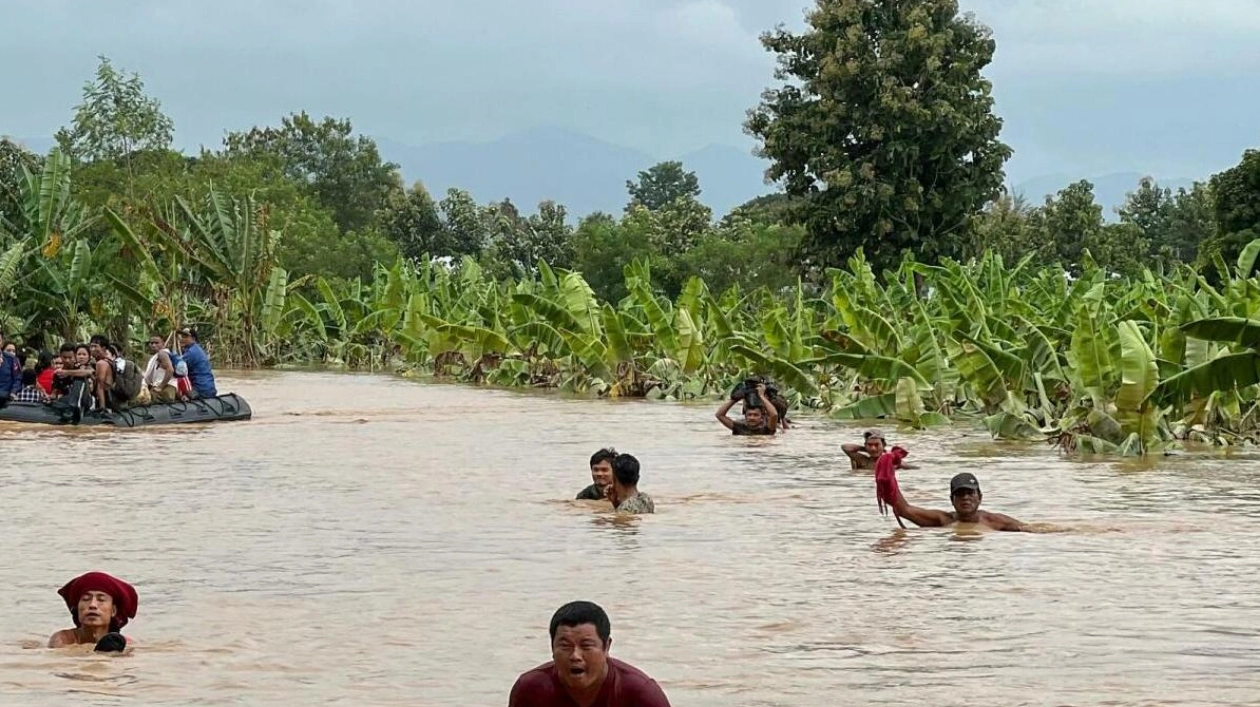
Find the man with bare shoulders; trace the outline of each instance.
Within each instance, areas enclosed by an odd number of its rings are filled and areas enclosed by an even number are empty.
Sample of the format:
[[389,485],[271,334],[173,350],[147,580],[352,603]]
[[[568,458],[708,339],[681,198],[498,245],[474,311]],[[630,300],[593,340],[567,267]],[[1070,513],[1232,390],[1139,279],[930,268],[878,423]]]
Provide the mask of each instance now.
[[959,524],[973,524],[1000,531],[1029,531],[1024,524],[1006,515],[978,510],[983,496],[978,481],[973,474],[964,472],[957,475],[951,480],[951,501],[955,512],[949,512],[919,508],[909,504],[898,491],[891,505],[897,516],[907,519],[921,527],[943,527]]
[[[864,432],[864,443],[860,445],[851,443],[842,444],[842,450],[851,462],[851,468],[855,470],[874,470],[879,457],[888,451],[886,439],[883,432],[877,429],[871,429]],[[912,469],[916,468],[913,464],[902,463],[899,468]]]
[[138,605],[138,596],[134,588],[128,583],[102,572],[90,572],[71,580],[58,591],[71,613],[75,627],[56,632],[49,638],[48,647],[57,648],[82,644],[94,644],[97,651],[123,651],[129,642],[121,633],[121,629],[135,616]]
[[608,651],[611,645],[609,618],[602,608],[590,601],[574,601],[559,608],[552,617],[550,625],[552,660],[519,676],[510,692],[509,707],[670,707],[670,703],[659,685],[649,676],[629,664],[609,656]]
[[108,338],[101,334],[92,335],[89,344],[89,350],[94,360],[94,397],[99,411],[116,409],[117,402],[112,394],[115,374],[115,357],[110,349]]

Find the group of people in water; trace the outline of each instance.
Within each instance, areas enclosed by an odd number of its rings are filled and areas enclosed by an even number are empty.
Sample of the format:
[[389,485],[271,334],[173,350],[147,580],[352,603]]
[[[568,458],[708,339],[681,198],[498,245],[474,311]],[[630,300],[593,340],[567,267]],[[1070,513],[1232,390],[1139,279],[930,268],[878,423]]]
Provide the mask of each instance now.
[[[875,471],[877,495],[881,508],[890,507],[899,523],[903,518],[921,527],[944,527],[959,524],[1000,531],[1028,531],[1027,525],[1009,516],[980,510],[982,495],[978,479],[969,472],[960,473],[950,480],[951,511],[932,510],[911,505],[900,492],[895,477],[896,469],[916,469],[914,465],[903,461],[908,453],[901,447],[889,448],[883,432],[873,429],[865,432],[862,444],[846,443],[840,446],[854,470]],[[650,496],[639,490],[640,464],[635,457],[606,448],[593,453],[589,463],[592,483],[577,493],[576,500],[609,501],[616,513],[633,514],[655,513],[655,505]],[[764,379],[750,379],[737,387],[716,413],[717,419],[735,435],[773,435],[788,429],[786,417],[787,401]],[[728,414],[735,405],[742,403],[742,420],[732,420]]]
[[[554,707],[561,704],[585,707],[671,707],[660,685],[643,671],[608,655],[612,644],[610,619],[602,607],[588,601],[573,601],[559,608],[551,618],[549,629],[551,660],[520,675],[510,690],[509,707]],[[889,447],[885,435],[880,430],[867,430],[861,444],[847,443],[840,446],[854,470],[874,471],[879,502],[888,504],[897,516],[924,527],[971,525],[995,530],[1018,531],[1029,529],[1011,517],[979,510],[982,495],[978,481],[972,473],[959,473],[950,481],[952,512],[919,508],[908,503],[897,488],[894,470],[916,468],[902,462],[907,453],[902,447]],[[59,592],[70,612],[74,627],[56,632],[49,638],[48,647],[92,644],[96,651],[126,651],[135,643],[123,637],[120,629],[136,616],[138,594],[130,584],[102,572],[90,572],[70,580]],[[608,501],[615,512],[634,515],[655,513],[654,499],[637,488],[641,477],[639,459],[606,447],[595,452],[588,460],[592,483],[576,494],[577,500]],[[762,381],[722,405],[716,416],[735,435],[773,435],[786,428],[786,402]],[[169,374],[170,357],[157,337],[149,341],[157,368]],[[742,399],[743,419],[733,422],[726,414]]]
[[148,339],[149,359],[144,369],[125,357],[122,348],[102,334],[93,335],[87,343],[64,343],[56,355],[46,349],[39,352],[32,365],[28,365],[27,355],[0,333],[0,409],[11,402],[55,404],[62,408],[86,413],[116,411],[132,405],[212,397],[218,394],[209,358],[199,343],[197,332],[189,327],[178,330],[179,354],[166,347],[164,336],[154,335]]

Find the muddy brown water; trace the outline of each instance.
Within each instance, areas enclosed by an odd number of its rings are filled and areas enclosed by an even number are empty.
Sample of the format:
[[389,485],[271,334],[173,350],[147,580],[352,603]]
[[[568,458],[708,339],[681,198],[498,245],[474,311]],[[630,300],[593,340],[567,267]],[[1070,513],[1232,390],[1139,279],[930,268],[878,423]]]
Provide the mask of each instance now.
[[[1046,447],[995,443],[979,432],[896,433],[921,468],[898,475],[912,502],[944,508],[949,477],[965,468],[982,480],[985,508],[1070,529],[1063,533],[970,535],[947,530],[900,530],[876,511],[872,479],[843,464],[838,445],[859,436],[861,427],[803,415],[789,435],[773,439],[732,438],[713,420],[713,405],[599,401],[406,381],[384,376],[268,372],[224,377],[221,388],[243,393],[256,410],[252,422],[111,433],[0,424],[4,466],[0,508],[5,550],[0,570],[0,704],[14,704],[502,706],[517,674],[548,659],[547,620],[558,605],[580,597],[601,603],[613,618],[613,653],[654,675],[677,707],[836,705],[1239,705],[1260,703],[1260,534],[1260,454],[1195,454],[1149,463],[1066,461]],[[139,616],[127,629],[142,648],[124,657],[30,648],[70,622],[55,589],[72,576],[95,568],[133,581],[141,596]],[[587,457],[608,443],[641,458],[644,490],[656,499],[656,515],[615,523],[604,509],[567,500],[589,481]]]

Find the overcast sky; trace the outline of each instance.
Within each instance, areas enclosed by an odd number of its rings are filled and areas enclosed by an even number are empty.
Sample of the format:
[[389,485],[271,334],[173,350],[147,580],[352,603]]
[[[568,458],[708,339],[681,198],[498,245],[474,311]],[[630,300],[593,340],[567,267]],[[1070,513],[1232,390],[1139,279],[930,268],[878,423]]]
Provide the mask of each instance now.
[[[118,67],[138,72],[175,122],[179,146],[218,145],[225,130],[275,122],[291,110],[350,117],[362,132],[410,143],[493,139],[507,132],[542,125],[569,127],[664,158],[715,142],[751,147],[740,126],[745,112],[772,81],[773,58],[759,46],[758,34],[780,22],[799,28],[807,0],[145,0],[1,0],[5,38],[0,44],[0,135],[48,136],[68,121],[99,54],[107,54]],[[998,53],[989,70],[1008,142],[1016,151],[1007,173],[1013,181],[1050,173],[1086,176],[1124,170],[1195,179],[1236,163],[1245,147],[1260,147],[1260,0],[962,0],[997,35]]]

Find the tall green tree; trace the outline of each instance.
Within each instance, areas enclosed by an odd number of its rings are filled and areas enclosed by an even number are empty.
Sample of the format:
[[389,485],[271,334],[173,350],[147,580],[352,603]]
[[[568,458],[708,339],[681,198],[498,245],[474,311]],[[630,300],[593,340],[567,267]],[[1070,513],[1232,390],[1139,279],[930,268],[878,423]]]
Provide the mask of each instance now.
[[425,256],[434,257],[457,256],[464,254],[450,236],[451,232],[445,228],[438,211],[437,205],[422,183],[416,182],[408,192],[394,194],[379,215],[380,224],[384,235],[394,242],[403,256],[412,259],[419,259]]
[[1036,238],[1038,257],[1057,262],[1071,272],[1081,271],[1083,253],[1091,244],[1100,240],[1104,224],[1103,209],[1095,199],[1092,182],[1081,180],[1067,186],[1052,196],[1047,196],[1044,204],[1032,213],[1030,219]]
[[781,28],[762,36],[762,45],[779,56],[775,76],[786,84],[766,91],[759,106],[752,110],[744,128],[761,141],[760,154],[773,162],[766,176],[783,182],[789,195],[808,198],[801,215],[809,233],[808,247],[823,264],[840,264],[858,247],[879,266],[894,266],[907,249],[924,261],[955,254],[965,245],[971,218],[999,193],[1010,148],[998,139],[1002,121],[994,115],[990,83],[981,73],[993,57],[995,43],[988,28],[959,13],[957,0],[820,0],[808,16],[808,30],[798,35]]
[[145,94],[143,82],[137,73],[128,74],[115,68],[107,57],[101,56],[94,80],[84,84],[82,102],[77,106],[70,126],[59,129],[55,137],[63,153],[75,160],[84,162],[106,160],[121,164],[126,172],[129,186],[134,181],[136,173],[132,156],[138,152],[169,149],[173,138],[173,121],[163,113],[158,100]]
[[550,201],[540,202],[537,213],[523,218],[511,203],[507,200],[491,208],[497,212],[498,233],[492,239],[492,258],[510,267],[510,275],[520,276],[534,274],[540,261],[556,268],[570,268],[574,257],[573,230],[566,222],[566,209],[562,206]]
[[145,94],[143,82],[137,73],[128,74],[114,68],[108,57],[100,56],[95,80],[84,84],[83,101],[78,105],[71,125],[58,131],[55,137],[63,152],[72,158],[83,161],[102,159],[124,159],[137,150],[167,149],[173,140],[173,121],[162,112],[160,101]]
[[1141,180],[1136,190],[1128,195],[1125,203],[1119,210],[1121,224],[1130,224],[1139,229],[1149,245],[1151,255],[1168,264],[1194,262],[1200,245],[1212,236],[1215,230],[1210,192],[1205,184],[1197,183],[1189,190],[1182,188],[1175,193],[1148,177]]
[[678,199],[685,198],[696,199],[702,192],[695,172],[685,170],[681,161],[665,161],[638,173],[637,180],[627,180],[626,185],[631,200],[625,209],[629,210],[636,204],[653,211],[666,207]]
[[402,189],[397,164],[383,161],[374,140],[364,135],[355,135],[350,120],[326,117],[316,123],[305,111],[284,117],[280,127],[254,128],[247,132],[229,132],[224,141],[229,155],[269,160],[288,177],[307,185],[318,201],[332,212],[335,221],[343,231],[357,231],[368,227],[377,212],[388,204],[390,196]]
[[1137,274],[1146,263],[1148,244],[1141,229],[1132,223],[1106,224],[1103,217],[1103,207],[1095,201],[1092,184],[1085,179],[1064,187],[1055,196],[1047,197],[1045,205],[1033,211],[1028,218],[1033,242],[1040,245],[1034,250],[1040,259],[1058,263],[1074,274],[1081,274],[1087,268],[1086,251],[1093,261],[1110,273],[1129,275]]
[[[1199,259],[1201,264],[1211,263],[1219,255],[1227,263],[1234,263],[1242,249],[1252,240],[1260,236],[1260,150],[1248,149],[1239,164],[1212,177],[1210,181],[1217,232],[1205,245]],[[1219,276],[1228,278],[1229,272],[1220,272]]]

